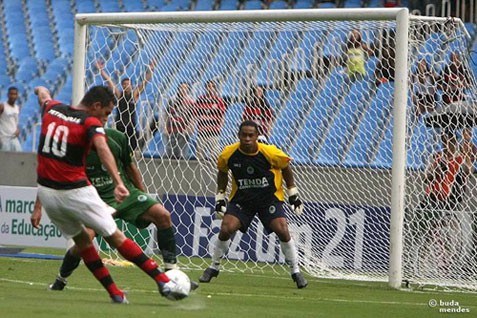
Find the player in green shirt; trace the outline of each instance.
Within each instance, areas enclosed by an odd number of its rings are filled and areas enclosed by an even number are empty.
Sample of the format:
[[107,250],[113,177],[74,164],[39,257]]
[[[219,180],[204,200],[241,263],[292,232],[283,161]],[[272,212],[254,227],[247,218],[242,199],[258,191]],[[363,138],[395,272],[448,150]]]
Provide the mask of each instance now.
[[[114,192],[114,184],[108,172],[104,169],[96,152],[92,151],[88,154],[86,170],[88,177],[102,199],[116,210],[113,216],[128,222],[142,229],[153,223],[157,226],[157,241],[163,258],[165,270],[177,268],[176,244],[170,213],[162,204],[148,196],[142,181],[142,177],[134,162],[132,152],[125,134],[113,129],[105,129],[111,151],[116,159],[119,172],[125,185],[131,194],[119,204],[115,201]],[[67,282],[66,278],[77,268],[81,260],[77,249],[74,245],[66,253],[58,275],[54,283],[48,287],[52,290],[63,290]],[[34,213],[32,219],[38,214]]]

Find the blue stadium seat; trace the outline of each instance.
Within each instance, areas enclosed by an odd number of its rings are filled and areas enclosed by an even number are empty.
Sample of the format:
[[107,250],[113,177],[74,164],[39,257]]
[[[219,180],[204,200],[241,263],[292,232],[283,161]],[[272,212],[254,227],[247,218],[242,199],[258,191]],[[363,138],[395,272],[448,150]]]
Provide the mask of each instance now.
[[32,131],[26,135],[26,139],[25,140],[22,144],[22,150],[25,152],[36,152],[37,150],[36,148],[38,147],[40,135],[41,133],[41,125],[38,123],[32,123],[32,128],[31,126]]
[[[233,67],[238,70],[245,75],[249,65],[253,65],[262,60],[266,53],[266,48],[270,46],[274,40],[275,36],[274,32],[254,32],[252,37],[249,41],[243,48],[244,50],[242,55],[237,62]],[[227,67],[231,70],[231,64]]]
[[76,2],[76,6],[78,13],[93,13],[97,11],[94,0],[82,0]]
[[361,167],[369,165],[370,155],[377,143],[386,123],[391,115],[392,98],[394,90],[394,83],[383,83],[378,88],[376,94],[360,123],[358,129],[354,142],[349,151],[344,162],[347,166],[359,166]]
[[180,63],[186,56],[195,43],[197,39],[195,34],[187,33],[178,33],[174,38],[172,42],[167,50],[161,58],[157,59],[157,63],[158,67],[156,67],[155,74],[159,79],[158,83],[157,83],[159,91],[166,91],[169,83],[170,83],[172,74],[178,71],[178,67]]
[[243,2],[243,10],[259,10],[263,9],[264,6],[262,1],[258,0],[248,0]]
[[151,11],[161,11],[161,8],[166,5],[166,3],[169,1],[161,0],[147,0],[148,8]]
[[197,40],[197,44],[186,58],[178,66],[178,70],[172,83],[170,90],[175,91],[180,82],[196,82],[202,80],[203,70],[209,66],[210,64],[211,57],[214,51],[210,49],[216,47],[222,35],[217,32],[204,32]]
[[296,88],[291,94],[283,107],[277,116],[271,132],[270,141],[271,143],[276,145],[287,152],[291,142],[295,140],[296,128],[301,127],[301,123],[304,119],[310,107],[315,100],[315,95],[317,87],[317,82],[313,79],[300,79]]
[[100,3],[101,11],[104,12],[120,12],[122,11],[117,0],[100,0],[99,3]]
[[428,128],[425,124],[423,118],[421,117],[413,131],[411,137],[411,141],[408,149],[407,150],[407,155],[406,166],[411,169],[424,169],[428,162],[428,159],[432,154],[434,150],[428,145],[434,145],[438,143],[438,139],[436,131],[432,128]]
[[[261,85],[272,85],[274,79],[277,80],[276,71],[280,70],[284,65],[281,64],[289,59],[284,56],[288,55],[290,57],[292,56],[297,40],[300,36],[298,30],[297,32],[289,31],[278,32],[278,36],[275,41],[265,62],[266,63],[262,63],[257,75],[257,83]],[[299,30],[299,26],[297,29]]]
[[145,8],[144,7],[142,3],[142,1],[132,0],[123,0],[123,4],[126,11],[129,12],[143,12]]
[[308,71],[312,69],[312,65],[316,54],[316,48],[321,43],[324,32],[324,30],[318,29],[303,32],[303,36],[300,42],[296,44],[295,54],[292,61],[290,66],[291,70],[296,71]]
[[268,8],[271,9],[288,9],[289,7],[288,1],[282,0],[274,0],[269,4]]
[[336,165],[341,162],[343,153],[348,148],[353,131],[354,126],[359,118],[359,114],[365,109],[369,98],[369,83],[365,81],[358,81],[352,85],[348,95],[344,98],[339,111],[330,127],[330,128],[319,151],[319,154],[315,162],[322,165]]
[[163,135],[159,130],[147,143],[145,149],[142,155],[146,158],[158,158],[164,156],[166,147],[167,137],[163,136]]
[[372,167],[382,169],[390,169],[392,166],[392,147],[393,125],[393,121],[391,121],[387,128],[383,139],[380,144],[375,158],[371,165]]
[[298,0],[294,3],[293,8],[296,9],[309,9],[314,7],[315,5],[315,0]]
[[215,57],[205,69],[204,72],[204,80],[211,80],[228,72],[224,71],[231,66],[235,58],[239,55],[245,41],[247,37],[247,32],[230,29],[228,35],[222,42],[215,56]]
[[328,35],[325,43],[333,43],[333,45],[325,45],[323,48],[323,55],[327,57],[333,57],[338,59],[342,57],[345,53],[344,51],[349,32],[350,32],[353,27],[351,23],[340,23],[335,29],[331,30]]
[[12,81],[10,77],[5,73],[0,73],[0,88],[6,89],[4,88],[6,88],[10,85]]
[[71,26],[71,28],[65,28],[58,32],[58,43],[60,51],[60,55],[64,57],[72,57],[74,53],[74,30]]
[[314,160],[319,149],[319,144],[323,138],[322,131],[317,129],[318,128],[326,129],[329,118],[334,113],[335,105],[339,103],[339,98],[343,89],[344,81],[343,69],[340,68],[332,72],[326,81],[323,88],[319,93],[315,100],[311,110],[305,121],[303,128],[297,136],[296,141],[292,149],[291,153],[298,163],[310,163]]
[[237,10],[238,4],[237,5],[237,0],[222,0],[220,1],[219,10]]
[[208,0],[197,0],[194,7],[194,10],[199,11],[208,11],[213,10],[214,1]]
[[358,8],[362,7],[362,2],[365,2],[361,0],[345,0],[344,3],[344,7],[347,8]]
[[237,134],[239,126],[242,120],[242,117],[245,107],[242,103],[235,103],[228,106],[225,116],[224,124],[221,130],[220,139],[221,148],[227,145],[238,141]]
[[283,97],[283,96],[282,92],[278,89],[269,89],[265,90],[265,97],[275,114],[279,111],[282,105]]
[[191,5],[190,0],[171,0],[170,2],[161,8],[161,11],[182,11],[189,10]]
[[25,83],[29,81],[33,78],[39,75],[39,66],[40,62],[34,58],[30,57],[26,57],[20,61],[17,71],[15,75],[16,80]]

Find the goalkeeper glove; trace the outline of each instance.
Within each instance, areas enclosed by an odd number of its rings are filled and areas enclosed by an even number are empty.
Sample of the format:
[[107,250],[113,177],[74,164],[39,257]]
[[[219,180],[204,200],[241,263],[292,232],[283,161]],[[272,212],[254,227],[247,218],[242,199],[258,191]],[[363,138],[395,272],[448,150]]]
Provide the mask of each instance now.
[[225,193],[221,191],[222,192],[217,193],[215,199],[216,203],[215,204],[215,218],[218,219],[223,219],[226,209]]
[[299,199],[298,194],[298,190],[296,186],[293,187],[288,189],[287,188],[288,200],[289,204],[291,205],[294,213],[299,216],[303,213],[304,207],[303,202]]

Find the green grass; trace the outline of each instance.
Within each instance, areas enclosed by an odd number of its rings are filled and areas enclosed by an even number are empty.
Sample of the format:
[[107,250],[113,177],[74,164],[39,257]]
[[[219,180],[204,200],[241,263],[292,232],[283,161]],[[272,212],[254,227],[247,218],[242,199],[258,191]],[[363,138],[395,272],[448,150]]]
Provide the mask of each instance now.
[[[477,295],[460,293],[412,291],[399,291],[388,288],[386,283],[376,283],[330,280],[308,277],[309,285],[306,289],[298,290],[288,275],[278,275],[271,272],[258,275],[224,272],[209,284],[201,284],[199,289],[188,298],[179,302],[172,302],[160,297],[153,282],[136,267],[109,267],[119,287],[128,291],[129,305],[111,305],[107,294],[82,264],[69,280],[68,288],[62,292],[49,292],[46,288],[56,274],[61,261],[51,260],[27,259],[0,257],[0,317],[12,318],[71,317],[108,317],[112,318],[129,317],[172,317],[176,318],[213,317],[239,318],[252,317],[268,318],[287,317],[361,317],[417,317],[421,318],[458,316],[473,317],[477,315]],[[449,302],[459,302],[461,308],[469,309],[470,313],[439,313],[439,307],[431,307],[427,304],[432,299]],[[200,271],[188,271],[189,276],[195,280],[201,275]],[[29,249],[24,252],[38,252],[38,249]],[[45,251],[57,254],[62,251]]]

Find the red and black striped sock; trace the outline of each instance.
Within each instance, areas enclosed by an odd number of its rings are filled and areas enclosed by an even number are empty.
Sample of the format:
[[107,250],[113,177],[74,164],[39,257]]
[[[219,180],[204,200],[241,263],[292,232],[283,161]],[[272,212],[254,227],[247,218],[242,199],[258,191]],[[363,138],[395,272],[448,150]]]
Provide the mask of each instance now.
[[169,282],[169,278],[162,272],[159,269],[155,261],[146,256],[138,245],[130,239],[126,239],[117,249],[122,256],[135,264],[145,272],[151,277],[158,283],[160,282],[165,283]]
[[111,296],[115,295],[119,295],[123,296],[124,294],[116,285],[113,280],[108,269],[104,265],[97,251],[93,245],[92,245],[80,251],[81,256],[85,264],[95,277],[103,286],[108,292]]

